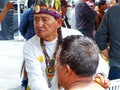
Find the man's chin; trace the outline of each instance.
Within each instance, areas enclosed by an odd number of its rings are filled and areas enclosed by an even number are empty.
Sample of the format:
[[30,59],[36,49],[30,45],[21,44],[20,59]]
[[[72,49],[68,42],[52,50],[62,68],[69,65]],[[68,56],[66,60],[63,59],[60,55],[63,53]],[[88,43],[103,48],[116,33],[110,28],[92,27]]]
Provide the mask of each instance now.
[[44,36],[40,34],[36,34],[38,37],[43,38]]

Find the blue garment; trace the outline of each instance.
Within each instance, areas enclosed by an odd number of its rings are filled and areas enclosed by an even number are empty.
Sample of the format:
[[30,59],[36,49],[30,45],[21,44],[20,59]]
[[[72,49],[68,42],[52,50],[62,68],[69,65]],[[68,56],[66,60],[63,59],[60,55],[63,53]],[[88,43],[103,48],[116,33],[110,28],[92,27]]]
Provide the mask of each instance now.
[[93,34],[93,30],[85,29],[79,29],[79,30],[83,35],[93,39],[94,40]]
[[35,2],[35,0],[28,0],[28,8],[32,7],[30,6],[33,5]]
[[34,36],[35,34],[33,22],[34,22],[33,16],[34,17],[33,11],[33,7],[32,5],[29,9],[24,12],[23,13],[21,17],[20,27],[20,31],[24,38],[27,40]]
[[[12,20],[14,20],[13,15],[13,10],[9,10],[6,15],[4,19],[1,23],[0,37],[0,40],[13,40],[14,39],[14,35],[15,31],[13,25],[14,25],[14,21]],[[2,9],[0,9],[0,12],[2,12]],[[0,18],[1,18],[1,17],[0,16]]]
[[26,90],[27,88],[28,80],[29,79],[25,80],[23,78],[21,86],[21,90]]
[[[105,50],[107,47],[107,39],[109,39],[110,46],[109,57],[109,63],[110,67],[115,67],[118,71],[119,73],[120,71],[120,5],[115,5],[117,6],[114,6],[109,9],[108,10],[103,18],[103,19],[96,33],[95,38],[96,42],[98,45],[100,49],[101,50]],[[115,77],[117,77],[117,75],[113,76]],[[111,77],[112,77],[112,76],[108,76]]]
[[120,79],[120,70],[116,69],[118,68],[111,67],[109,73],[109,77],[107,77],[111,80],[118,79]]
[[[93,38],[93,32],[95,27],[96,15],[98,14],[89,6],[86,3],[81,2],[76,5],[76,7],[75,7],[75,19],[76,19],[76,28],[81,31],[82,30],[83,32],[86,32],[87,34],[86,34],[89,37]],[[86,32],[87,30],[90,30],[88,32]],[[83,30],[86,30],[86,31],[83,31]],[[88,32],[91,32],[91,33],[88,33]],[[84,34],[84,33],[83,33]],[[92,34],[92,35],[91,35]],[[91,37],[92,36],[92,37]]]

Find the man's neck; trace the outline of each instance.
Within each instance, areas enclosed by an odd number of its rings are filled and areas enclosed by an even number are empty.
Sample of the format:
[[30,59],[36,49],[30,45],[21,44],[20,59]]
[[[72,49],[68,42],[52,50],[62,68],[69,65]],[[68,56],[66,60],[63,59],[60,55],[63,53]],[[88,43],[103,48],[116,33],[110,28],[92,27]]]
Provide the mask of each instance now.
[[58,35],[56,33],[55,35],[51,35],[46,37],[47,38],[41,38],[45,41],[52,41],[58,37]]
[[81,88],[82,87],[83,88],[87,86],[88,86],[88,85],[93,83],[93,81],[92,77],[82,77],[81,79],[81,77],[77,79],[72,80],[74,81],[69,82],[65,89],[66,90],[73,90],[77,88]]

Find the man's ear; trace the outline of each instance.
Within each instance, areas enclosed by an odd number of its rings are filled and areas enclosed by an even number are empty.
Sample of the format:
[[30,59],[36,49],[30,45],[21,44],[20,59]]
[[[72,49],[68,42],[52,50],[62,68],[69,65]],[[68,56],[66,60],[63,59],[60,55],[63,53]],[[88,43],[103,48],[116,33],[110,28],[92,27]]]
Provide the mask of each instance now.
[[64,67],[64,71],[65,75],[64,77],[69,77],[70,74],[71,76],[72,71],[69,65],[67,65]]
[[59,29],[62,25],[62,21],[63,22],[61,18],[59,18],[57,19],[58,25],[57,29],[58,27]]

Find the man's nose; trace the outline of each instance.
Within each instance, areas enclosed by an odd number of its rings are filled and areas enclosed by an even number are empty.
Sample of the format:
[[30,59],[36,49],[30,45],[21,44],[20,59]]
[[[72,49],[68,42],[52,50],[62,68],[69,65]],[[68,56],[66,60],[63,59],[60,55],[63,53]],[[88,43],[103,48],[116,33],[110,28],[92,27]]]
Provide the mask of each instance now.
[[44,24],[42,20],[39,20],[38,24],[40,28],[41,27],[44,25]]

